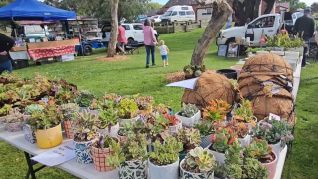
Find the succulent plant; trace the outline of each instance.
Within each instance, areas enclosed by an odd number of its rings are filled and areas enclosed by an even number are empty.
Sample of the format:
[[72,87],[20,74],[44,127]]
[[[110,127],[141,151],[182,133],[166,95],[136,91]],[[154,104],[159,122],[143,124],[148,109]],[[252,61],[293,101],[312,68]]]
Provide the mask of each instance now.
[[179,156],[179,152],[183,151],[182,150],[182,143],[177,141],[178,140],[174,137],[171,136],[167,137],[163,143],[162,143],[158,140],[157,140],[153,143],[154,151],[152,152],[150,152],[149,157],[150,161],[155,164],[160,166],[167,165],[171,164],[177,161]]
[[267,168],[260,163],[257,159],[251,158],[246,158],[244,162],[243,169],[243,173],[242,178],[252,178],[263,179],[267,179],[268,177],[268,172]]
[[118,118],[117,111],[112,107],[110,107],[110,108],[99,111],[99,123],[98,127],[101,129],[104,129],[109,128],[117,124],[118,120]]
[[75,118],[75,115],[78,111],[79,113],[79,106],[75,103],[68,103],[66,104],[62,104],[60,107],[61,111],[63,115],[63,120],[71,120]]
[[30,115],[36,111],[40,112],[44,110],[44,107],[42,105],[38,104],[31,104],[27,106],[26,107],[24,110],[24,112],[28,115]]
[[4,116],[8,115],[12,108],[12,105],[6,104],[0,108],[0,116]]
[[191,150],[190,150],[185,159],[184,165],[182,167],[187,171],[189,171],[195,173],[204,173],[208,172],[213,171],[217,164],[216,163],[215,157],[214,157],[212,152],[208,149],[204,149],[201,147],[197,147]]
[[181,121],[174,115],[166,114],[162,115],[168,120],[169,124],[169,126],[173,126],[178,125]]
[[74,140],[80,142],[86,141],[90,141],[96,138],[96,134],[98,121],[98,116],[95,114],[91,113],[86,110],[82,111],[84,112],[80,112],[76,113],[76,119],[74,122]]
[[177,136],[178,141],[182,142],[183,144],[183,149],[187,151],[195,148],[199,146],[201,142],[201,140],[200,131],[198,129],[190,128],[183,128],[178,131]]
[[264,163],[269,163],[276,159],[272,156],[272,149],[268,144],[266,140],[258,139],[254,139],[252,143],[245,148],[244,155],[247,157],[254,158]]
[[211,122],[203,120],[201,121],[193,127],[199,130],[200,131],[200,135],[203,136],[207,136],[213,133],[214,130]]
[[228,128],[226,128],[219,131],[216,131],[216,133],[211,135],[212,149],[213,149],[218,152],[225,153],[227,149],[237,141],[237,137],[233,130]]
[[277,121],[279,120],[270,120],[266,119],[268,120],[263,120],[259,122],[254,131],[255,135],[257,138],[261,138],[265,140],[269,143],[271,144],[275,144],[280,141],[282,141],[282,145],[284,145],[289,142],[293,140],[294,138],[292,134],[292,127],[287,121],[283,120]]
[[245,99],[242,99],[240,104],[239,105],[239,106],[234,112],[235,119],[240,122],[251,123],[255,123],[256,119],[256,118],[253,113],[252,104],[249,100]]
[[103,136],[101,135],[98,140],[94,145],[96,147],[102,149],[111,147],[111,146],[113,143],[114,142],[118,143],[118,140],[115,138],[108,136]]
[[233,131],[237,134],[239,138],[244,138],[249,132],[249,128],[248,124],[243,122],[238,122],[237,120],[233,120],[229,122],[228,122],[225,127],[225,128],[229,128],[233,129]]
[[181,111],[180,110],[179,115],[190,118],[194,116],[199,110],[196,106],[197,105],[191,104],[187,104],[183,103]]
[[54,127],[61,123],[62,117],[62,115],[58,108],[55,104],[49,104],[43,108],[45,109],[41,111],[39,111],[37,110],[32,112],[31,115],[30,120],[29,118],[28,122],[34,130],[38,130],[39,129],[43,130],[48,129],[52,127]]
[[76,100],[77,104],[81,107],[88,107],[90,106],[92,102],[95,97],[91,92],[85,90],[81,90],[83,91],[80,91],[79,95]]
[[146,135],[142,134],[129,134],[128,139],[122,147],[117,143],[112,142],[111,147],[112,152],[111,156],[109,156],[106,162],[113,167],[117,167],[121,165],[121,164],[126,161],[139,160],[145,161],[147,157],[147,142]]
[[122,99],[117,106],[118,114],[119,118],[124,119],[128,119],[136,117],[138,111],[138,107],[134,100],[126,98],[124,99]]
[[225,120],[225,118],[227,114],[230,110],[230,105],[226,102],[222,100],[213,100],[211,101],[210,101],[208,106],[207,107],[203,109],[203,118],[212,122],[221,121]]
[[11,109],[8,115],[4,116],[5,117],[0,117],[0,121],[2,121],[6,123],[10,123],[23,122],[25,119],[25,115],[22,114],[18,108],[13,108],[15,109]]
[[136,98],[135,96],[135,101],[138,106],[139,110],[150,110],[152,107],[154,103],[154,100],[152,96],[137,96]]

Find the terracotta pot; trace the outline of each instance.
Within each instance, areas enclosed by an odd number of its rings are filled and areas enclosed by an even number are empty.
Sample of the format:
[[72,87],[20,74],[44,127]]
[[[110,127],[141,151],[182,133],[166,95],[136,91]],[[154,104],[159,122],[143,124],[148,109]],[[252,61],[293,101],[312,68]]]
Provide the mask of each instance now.
[[184,169],[182,167],[185,161],[184,159],[183,159],[180,164],[180,171],[181,179],[214,179],[214,172],[213,170],[209,172],[205,173],[195,173],[187,171]]
[[172,134],[170,135],[177,134],[180,129],[182,129],[182,123],[180,120],[179,123],[173,126],[169,126],[168,131],[169,129],[169,133]]
[[89,164],[93,163],[93,160],[90,149],[94,142],[94,140],[90,140],[92,141],[80,142],[74,141],[75,147],[76,161],[81,164]]
[[104,172],[114,170],[114,168],[108,165],[107,161],[106,161],[109,156],[111,155],[112,151],[111,152],[110,148],[106,148],[102,149],[92,146],[91,149],[91,151],[93,159],[94,167],[97,171],[102,172]]
[[119,123],[118,123],[115,125],[110,127],[110,130],[108,127],[104,129],[100,129],[97,131],[101,134],[99,135],[106,136],[117,137],[117,136],[119,129]]
[[67,120],[63,122],[65,134],[66,136],[66,138],[71,139],[75,138],[74,137],[74,134],[72,126],[73,122],[69,120]]
[[45,130],[39,130],[35,131],[35,135],[37,140],[37,146],[44,149],[51,148],[57,146],[61,144],[63,140],[61,124],[60,124],[56,126]]
[[268,169],[269,175],[268,174],[268,179],[274,179],[275,176],[277,163],[278,159],[277,155],[273,152],[272,153],[274,156],[275,154],[275,160],[269,163],[262,163],[263,167],[264,166]]
[[149,179],[178,179],[179,175],[179,158],[177,161],[173,163],[168,165],[160,166],[154,164],[149,160],[148,159],[149,175]]
[[12,123],[5,123],[5,130],[9,132],[17,132],[22,130],[23,122],[14,122]]
[[131,161],[125,161],[121,166],[120,164],[119,171],[119,179],[146,179],[147,177],[146,173],[147,165],[147,161],[135,160]]
[[178,119],[182,121],[182,126],[190,127],[194,127],[199,121],[201,118],[201,111],[199,110],[194,116],[190,117],[190,118],[179,115],[179,113],[176,113],[175,115]]

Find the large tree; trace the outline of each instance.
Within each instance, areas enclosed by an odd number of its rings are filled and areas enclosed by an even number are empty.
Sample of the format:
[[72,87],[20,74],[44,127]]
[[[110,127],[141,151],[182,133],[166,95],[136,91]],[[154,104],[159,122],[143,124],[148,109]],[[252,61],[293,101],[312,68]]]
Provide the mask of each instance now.
[[311,7],[313,13],[318,13],[318,3],[316,2],[312,4]]
[[107,53],[107,57],[114,57],[116,53],[117,34],[118,30],[118,6],[119,0],[111,0],[111,12],[112,18],[111,23],[112,27],[110,36],[110,40],[108,46]]

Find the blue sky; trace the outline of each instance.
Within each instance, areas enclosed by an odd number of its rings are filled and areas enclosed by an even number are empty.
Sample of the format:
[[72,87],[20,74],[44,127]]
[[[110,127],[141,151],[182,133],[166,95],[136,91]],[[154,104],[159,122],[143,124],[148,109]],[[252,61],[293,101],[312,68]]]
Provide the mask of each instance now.
[[157,2],[161,4],[165,4],[168,0],[152,0],[153,2]]

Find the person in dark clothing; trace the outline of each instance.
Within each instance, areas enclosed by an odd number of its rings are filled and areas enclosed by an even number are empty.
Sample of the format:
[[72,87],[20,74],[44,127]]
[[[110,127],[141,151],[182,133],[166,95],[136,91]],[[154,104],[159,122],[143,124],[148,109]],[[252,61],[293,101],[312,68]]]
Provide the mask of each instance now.
[[296,20],[294,28],[294,33],[304,40],[306,44],[304,47],[304,51],[302,63],[302,67],[304,67],[306,64],[306,58],[308,50],[309,46],[308,48],[309,41],[313,36],[315,29],[315,24],[314,20],[310,17],[311,10],[309,9],[305,9],[304,11],[304,15]]
[[9,50],[14,46],[15,42],[13,39],[5,35],[0,33],[0,74],[1,74],[5,71],[12,72],[12,68],[11,59],[9,55]]

